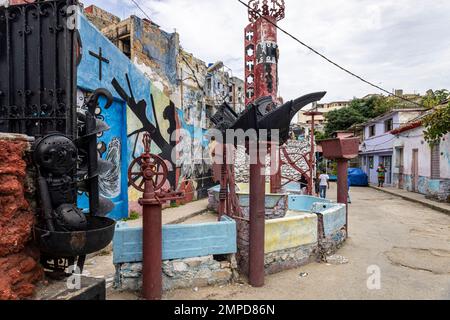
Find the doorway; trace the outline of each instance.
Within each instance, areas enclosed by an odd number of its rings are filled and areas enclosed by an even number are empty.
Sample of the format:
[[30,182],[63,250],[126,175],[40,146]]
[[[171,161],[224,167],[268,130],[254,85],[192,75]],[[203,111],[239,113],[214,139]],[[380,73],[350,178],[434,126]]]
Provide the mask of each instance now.
[[403,189],[404,187],[404,148],[402,147],[400,148],[396,148],[396,167],[398,170],[398,187],[399,189]]
[[412,154],[412,191],[414,192],[418,192],[419,172],[419,168],[418,149],[413,149]]
[[392,183],[392,156],[383,156],[382,158],[381,156],[381,161],[380,161],[384,166],[386,170],[385,184],[387,185],[391,185]]

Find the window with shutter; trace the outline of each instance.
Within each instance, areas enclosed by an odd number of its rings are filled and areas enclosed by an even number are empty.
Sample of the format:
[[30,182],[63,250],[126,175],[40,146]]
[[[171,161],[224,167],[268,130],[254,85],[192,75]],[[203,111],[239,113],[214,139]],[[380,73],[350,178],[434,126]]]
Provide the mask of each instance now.
[[440,179],[440,145],[438,144],[431,147],[431,179]]

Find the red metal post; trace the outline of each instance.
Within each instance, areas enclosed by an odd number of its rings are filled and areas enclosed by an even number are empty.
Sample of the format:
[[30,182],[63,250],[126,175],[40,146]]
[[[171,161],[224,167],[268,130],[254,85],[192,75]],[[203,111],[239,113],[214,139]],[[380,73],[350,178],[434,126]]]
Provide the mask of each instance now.
[[313,195],[313,181],[314,177],[315,159],[315,115],[316,114],[312,113],[311,134],[310,132],[311,138],[311,147],[309,163],[310,172],[310,176],[308,182],[308,193],[309,195]]
[[265,177],[263,173],[265,167],[260,160],[258,151],[257,159],[251,159],[250,169],[250,223],[249,246],[249,284],[255,287],[260,287],[264,286],[265,270],[264,257],[265,259],[265,252],[264,248],[265,244]]
[[[147,199],[153,195],[145,193],[143,198],[140,202],[143,207],[143,265],[142,269],[143,281],[143,295],[146,300],[161,300],[162,296],[162,209],[161,204],[155,204],[154,200],[149,200]],[[146,182],[146,187],[152,182]]]
[[144,153],[130,164],[128,172],[129,181],[132,187],[139,191],[144,193],[139,203],[143,208],[143,264],[142,268],[143,286],[143,295],[146,300],[161,300],[162,296],[162,203],[174,200],[178,200],[184,198],[183,192],[164,191],[162,189],[167,181],[168,169],[163,159],[150,153],[150,147],[151,143],[150,134],[146,133],[143,139],[144,149]]
[[349,225],[348,214],[348,174],[349,160],[356,158],[358,156],[359,148],[359,138],[342,138],[340,139],[333,139],[323,140],[321,143],[325,159],[337,160],[338,180],[337,199],[339,203],[345,204],[347,209],[346,216],[346,224],[347,238],[348,236]]
[[348,159],[337,159],[338,182],[337,183],[337,202],[346,205],[346,223],[347,237],[348,235],[348,180],[348,169],[349,165],[348,163]]
[[[282,175],[281,152],[280,148],[277,144],[273,144],[272,143],[271,148],[275,148],[276,151],[271,150],[270,155],[271,158],[270,163],[272,170],[271,168],[270,187],[270,191],[272,194],[276,194],[281,192],[282,190]],[[276,166],[276,172],[274,173],[273,171]],[[273,158],[271,157],[275,157],[275,159]]]
[[[279,52],[277,42],[277,29],[275,25],[278,21],[284,18],[285,9],[284,0],[249,0],[249,19],[251,23],[245,28],[245,83],[246,105],[248,105],[256,99],[265,96],[271,96],[274,102],[278,104],[278,64]],[[261,162],[257,151],[257,159],[251,159],[250,174],[250,215],[249,256],[249,278],[251,286],[260,287],[264,285],[264,254],[265,232],[265,176],[263,170],[266,164]],[[281,189],[281,172],[276,176],[271,178],[271,192]],[[264,148],[269,147],[264,143]]]

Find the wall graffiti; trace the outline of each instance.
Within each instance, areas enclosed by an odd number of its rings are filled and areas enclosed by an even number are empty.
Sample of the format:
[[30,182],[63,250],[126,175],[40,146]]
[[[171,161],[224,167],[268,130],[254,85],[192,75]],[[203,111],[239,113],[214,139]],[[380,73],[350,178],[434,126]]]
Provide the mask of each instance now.
[[[186,202],[207,195],[207,189],[213,185],[211,169],[206,164],[193,161],[188,157],[208,147],[208,142],[204,137],[207,118],[203,106],[204,102],[195,91],[186,90],[183,106],[177,106],[166,93],[156,87],[140,69],[82,15],[80,21],[81,60],[78,69],[78,84],[79,90],[78,103],[82,106],[86,94],[97,88],[105,88],[113,94],[114,103],[107,111],[100,107],[95,115],[105,121],[112,129],[99,138],[98,150],[101,157],[114,163],[114,167],[101,177],[100,186],[102,195],[111,199],[117,205],[112,217],[120,218],[128,215],[128,201],[135,202],[142,196],[129,187],[126,175],[128,164],[143,152],[142,134],[150,131],[152,138],[152,153],[158,154],[164,158],[169,168],[169,182],[172,187],[179,188],[187,193]],[[182,150],[178,161],[173,162],[172,155],[177,144],[181,142],[181,135],[178,140],[170,139],[179,128],[189,133],[189,148]],[[102,59],[107,59],[109,63],[102,63],[101,78],[99,74],[99,59],[88,52],[101,52]],[[185,109],[190,109],[191,113],[185,115]],[[83,195],[79,201],[81,204],[85,201]]]
[[113,138],[109,144],[106,150],[106,154],[105,159],[106,160],[113,164],[113,168],[107,172],[103,175],[100,175],[100,191],[102,195],[108,198],[117,198],[120,194],[121,177],[120,173],[121,153],[121,141],[117,138]]

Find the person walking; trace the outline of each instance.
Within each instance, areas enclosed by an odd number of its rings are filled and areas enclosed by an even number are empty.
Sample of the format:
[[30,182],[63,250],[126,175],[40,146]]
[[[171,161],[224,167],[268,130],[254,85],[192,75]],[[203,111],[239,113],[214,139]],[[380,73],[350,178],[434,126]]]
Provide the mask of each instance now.
[[378,175],[378,187],[383,188],[384,186],[385,180],[385,176],[387,171],[382,162],[378,167],[377,171]]
[[320,184],[320,197],[324,199],[326,199],[327,193],[327,189],[330,189],[330,184],[329,182],[330,178],[326,171],[322,171],[324,172],[319,176]]

